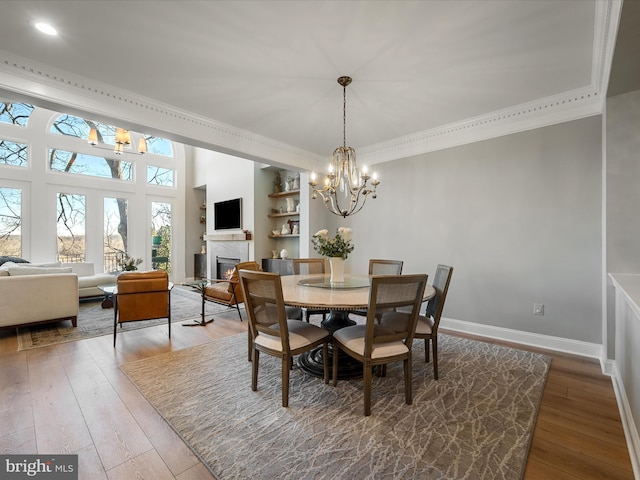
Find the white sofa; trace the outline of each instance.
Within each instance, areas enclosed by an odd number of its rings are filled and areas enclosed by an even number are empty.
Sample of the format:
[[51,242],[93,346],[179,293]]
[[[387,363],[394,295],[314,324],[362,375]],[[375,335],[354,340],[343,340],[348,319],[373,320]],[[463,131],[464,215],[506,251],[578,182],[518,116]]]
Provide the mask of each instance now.
[[107,273],[95,273],[94,264],[89,262],[80,262],[78,263],[66,263],[60,264],[64,267],[70,267],[72,272],[78,274],[78,296],[80,299],[104,296],[103,292],[97,288],[100,285],[106,285],[115,284],[117,279],[115,275]]
[[77,318],[79,309],[78,294],[78,275],[71,273],[38,273],[25,275],[16,274],[0,276],[0,327],[4,327],[51,322],[70,319],[73,326],[77,326]]

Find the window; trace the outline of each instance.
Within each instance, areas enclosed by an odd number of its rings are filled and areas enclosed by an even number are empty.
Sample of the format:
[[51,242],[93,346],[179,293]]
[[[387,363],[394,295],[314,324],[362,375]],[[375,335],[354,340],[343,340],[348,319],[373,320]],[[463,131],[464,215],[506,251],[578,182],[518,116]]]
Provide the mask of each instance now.
[[62,262],[81,262],[85,261],[86,253],[86,195],[67,193],[58,193],[56,198],[57,202],[57,236],[58,260]]
[[122,160],[108,159],[101,157],[55,149],[50,149],[49,154],[49,164],[52,171],[106,178],[113,178],[126,181],[133,181],[133,163]]
[[148,153],[151,153],[171,157],[173,157],[172,147],[172,143],[168,140],[163,138],[150,136],[145,136],[146,141],[148,149]]
[[120,270],[120,262],[124,254],[128,252],[128,200],[123,198],[104,197],[104,268],[106,272],[112,272]]
[[34,108],[32,105],[24,103],[17,103],[5,102],[7,103],[0,102],[0,122],[5,123],[22,126],[26,126],[29,118]]
[[28,163],[27,148],[27,144],[13,142],[6,140],[0,140],[0,165],[9,165],[13,166],[26,167]]
[[152,270],[162,269],[171,272],[171,256],[171,204],[166,202],[151,202],[152,236]]
[[22,237],[21,233],[22,215],[21,209],[22,205],[22,190],[17,188],[0,187],[0,255],[13,256],[20,257],[22,252]]
[[[51,129],[51,133],[76,137],[84,140],[88,139],[91,128],[96,128],[98,135],[98,144],[115,145],[115,136],[117,128],[114,126],[90,120],[67,114],[61,114],[52,124]],[[172,144],[169,140],[162,138],[149,135],[144,135],[147,145],[147,153],[173,157]],[[138,139],[143,135],[138,134]]]
[[160,167],[153,166],[149,165],[147,168],[147,184],[153,185],[168,186],[174,186],[174,170]]

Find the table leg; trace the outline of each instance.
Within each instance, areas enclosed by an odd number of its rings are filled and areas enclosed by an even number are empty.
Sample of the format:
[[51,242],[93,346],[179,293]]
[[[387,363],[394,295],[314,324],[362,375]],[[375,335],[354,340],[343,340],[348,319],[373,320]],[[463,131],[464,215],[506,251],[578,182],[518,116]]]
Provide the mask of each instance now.
[[[308,352],[302,353],[298,358],[298,364],[301,369],[307,373],[321,378],[324,376],[323,357],[323,348],[320,346]],[[362,363],[354,359],[340,350],[338,364],[338,379],[346,379],[360,377],[362,376]],[[320,324],[332,334],[338,329],[357,324],[356,322],[350,319],[348,311],[344,311],[332,310]],[[330,378],[332,378],[333,347],[331,342],[329,345],[329,356],[328,360],[329,364]]]
[[214,321],[213,316],[210,320],[205,320],[205,301],[206,303],[205,294],[205,287],[203,286],[201,287],[197,287],[201,292],[202,303],[201,306],[201,320],[199,321],[195,320],[191,322],[183,323],[182,326],[205,326],[209,323]]

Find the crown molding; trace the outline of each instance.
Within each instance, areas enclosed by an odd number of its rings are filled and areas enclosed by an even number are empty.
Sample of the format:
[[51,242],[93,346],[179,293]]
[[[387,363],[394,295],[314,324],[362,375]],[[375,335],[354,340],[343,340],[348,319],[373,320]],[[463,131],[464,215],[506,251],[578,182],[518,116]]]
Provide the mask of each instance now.
[[520,132],[578,119],[602,113],[603,101],[600,94],[591,86],[569,92],[541,99],[447,125],[358,149],[359,158],[368,165],[404,158]]
[[[30,102],[49,109],[83,115],[106,122],[116,122],[124,128],[162,136],[182,143],[246,158],[268,164],[307,170],[328,160],[324,157],[272,139],[170,106],[161,102],[28,60],[0,49],[0,95]],[[622,0],[596,0],[593,58],[590,85],[577,89],[450,124],[372,145],[359,147],[358,154],[360,161],[369,165],[399,159],[582,118],[602,113],[622,6]]]
[[134,93],[81,76],[73,74],[0,50],[0,95],[30,102],[48,109],[82,115],[106,122],[117,122],[119,126],[136,131],[156,134],[179,142],[256,160],[295,166],[305,169],[307,164],[325,160],[315,154],[282,142],[183,110]]
[[594,39],[591,78],[591,85],[486,114],[459,122],[450,124],[372,145],[358,148],[359,159],[368,165],[409,157],[506,135],[601,114],[603,110],[622,7],[622,0],[597,0],[594,21]]

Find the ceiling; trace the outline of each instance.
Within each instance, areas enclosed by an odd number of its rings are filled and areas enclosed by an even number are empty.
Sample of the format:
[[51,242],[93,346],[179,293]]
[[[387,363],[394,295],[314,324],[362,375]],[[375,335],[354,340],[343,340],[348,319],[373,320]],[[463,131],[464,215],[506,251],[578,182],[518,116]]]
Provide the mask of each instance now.
[[[325,158],[342,142],[342,89],[335,80],[342,75],[350,75],[354,81],[347,89],[347,144],[357,149],[430,132],[499,112],[517,111],[522,105],[547,103],[569,92],[599,93],[603,45],[601,6],[596,0],[370,1],[55,1],[4,1],[0,8],[0,52],[72,75],[98,90],[106,85],[193,118],[222,123],[230,128],[262,136]],[[59,30],[58,37],[47,37],[33,29],[33,22],[47,20]],[[18,89],[0,78],[0,93]],[[0,72],[10,64],[0,62]]]

